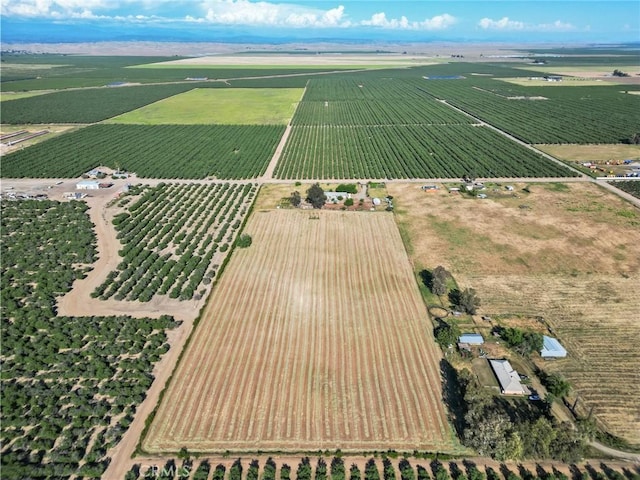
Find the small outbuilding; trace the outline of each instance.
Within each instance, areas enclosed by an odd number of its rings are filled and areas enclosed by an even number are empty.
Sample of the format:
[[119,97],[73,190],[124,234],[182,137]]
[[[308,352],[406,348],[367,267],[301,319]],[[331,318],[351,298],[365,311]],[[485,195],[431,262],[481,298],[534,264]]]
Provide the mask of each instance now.
[[461,343],[465,343],[471,345],[480,345],[484,344],[484,340],[481,334],[471,333],[465,333],[458,338],[458,342]]
[[502,359],[504,360],[489,360],[492,369],[500,385],[501,392],[506,395],[524,395],[529,393],[528,389],[521,384],[519,374],[513,369],[508,360]]
[[79,182],[76,184],[76,189],[81,190],[98,190],[100,187],[100,182],[98,181],[88,180],[84,180]]
[[547,336],[543,336],[543,347],[540,353],[542,358],[564,358],[568,355],[566,349],[562,346],[558,340],[552,337]]
[[344,199],[350,198],[350,194],[346,192],[341,192],[325,191],[324,193],[327,201],[329,202],[336,203],[339,201],[346,200]]

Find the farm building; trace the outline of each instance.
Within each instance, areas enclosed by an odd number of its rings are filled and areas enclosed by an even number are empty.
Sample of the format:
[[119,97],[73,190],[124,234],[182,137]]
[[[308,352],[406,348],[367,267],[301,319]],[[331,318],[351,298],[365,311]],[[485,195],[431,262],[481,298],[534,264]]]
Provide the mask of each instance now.
[[540,353],[542,358],[563,358],[567,356],[567,351],[560,343],[557,339],[547,336],[543,336],[543,347]]
[[76,185],[76,189],[81,190],[98,190],[99,188],[100,182],[91,180],[85,180],[78,182]]
[[341,192],[325,191],[324,193],[326,198],[328,202],[337,202],[345,199],[350,198],[350,194],[346,192]]
[[97,169],[93,169],[86,173],[86,175],[90,178],[96,178],[99,176],[104,174],[105,173]]
[[466,334],[461,335],[458,340],[459,343],[466,343],[470,345],[481,345],[485,342],[481,334],[468,333],[464,333]]
[[508,360],[489,360],[492,369],[500,385],[501,392],[506,395],[523,395],[529,393],[527,389],[521,384],[519,375],[511,366]]

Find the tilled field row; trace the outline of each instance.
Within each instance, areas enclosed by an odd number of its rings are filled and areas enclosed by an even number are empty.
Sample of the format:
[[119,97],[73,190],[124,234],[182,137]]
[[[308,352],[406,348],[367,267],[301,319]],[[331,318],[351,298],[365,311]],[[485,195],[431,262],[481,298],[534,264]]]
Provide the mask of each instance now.
[[176,451],[185,446],[191,451],[248,450],[387,449],[451,449],[451,435],[442,401],[440,369],[441,354],[433,341],[430,324],[392,215],[382,213],[273,211],[259,211],[251,218],[245,231],[254,237],[251,248],[236,251],[219,285],[215,289],[202,319],[170,385],[143,446],[150,452]]

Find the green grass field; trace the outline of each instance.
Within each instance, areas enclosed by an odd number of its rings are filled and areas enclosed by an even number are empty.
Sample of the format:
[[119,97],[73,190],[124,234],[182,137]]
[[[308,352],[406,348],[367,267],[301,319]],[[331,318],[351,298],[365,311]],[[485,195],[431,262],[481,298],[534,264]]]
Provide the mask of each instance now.
[[0,102],[5,101],[14,100],[42,95],[48,93],[52,93],[47,91],[33,91],[31,92],[0,92]]
[[303,90],[294,88],[258,89],[226,89],[195,89],[154,103],[110,119],[107,123],[157,125],[162,124],[215,124],[238,125],[286,125],[294,114],[297,103],[302,97]]

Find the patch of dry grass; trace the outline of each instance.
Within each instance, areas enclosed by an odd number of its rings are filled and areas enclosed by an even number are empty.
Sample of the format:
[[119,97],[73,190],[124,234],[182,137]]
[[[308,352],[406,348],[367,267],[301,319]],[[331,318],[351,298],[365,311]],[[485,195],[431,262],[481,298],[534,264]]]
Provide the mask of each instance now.
[[640,281],[640,214],[633,206],[595,185],[586,182],[565,184],[532,184],[515,186],[515,196],[481,200],[443,191],[426,195],[417,185],[388,184],[389,193],[394,196],[397,219],[411,242],[411,258],[416,268],[432,268],[440,264],[451,270],[460,287],[475,287],[482,302],[479,314],[500,318],[512,326],[530,326],[531,319],[542,317],[569,351],[568,359],[541,364],[545,370],[559,372],[568,378],[586,414],[591,407],[603,427],[633,443],[640,444],[640,418],[635,388],[640,362],[636,341],[640,336],[640,297],[636,294]]
[[565,161],[576,162],[602,162],[609,161],[614,162],[629,159],[640,160],[640,145],[608,144],[579,145],[575,144],[552,145],[540,144],[534,147],[557,158]]

